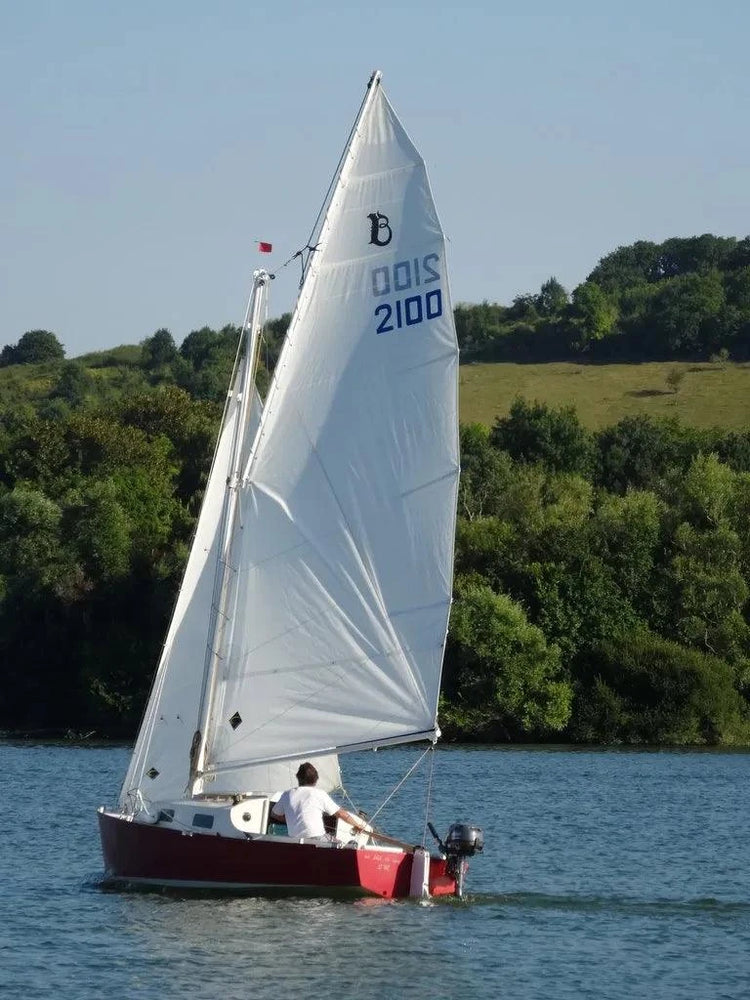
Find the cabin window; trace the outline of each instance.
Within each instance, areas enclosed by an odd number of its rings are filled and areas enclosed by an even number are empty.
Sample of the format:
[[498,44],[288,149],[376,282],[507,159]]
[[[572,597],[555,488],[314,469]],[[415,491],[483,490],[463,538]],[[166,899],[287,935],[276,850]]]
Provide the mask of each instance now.
[[174,809],[167,809],[165,810],[161,810],[159,813],[157,822],[172,822],[174,819]]
[[192,826],[207,829],[212,829],[214,822],[214,815],[197,813],[193,816]]

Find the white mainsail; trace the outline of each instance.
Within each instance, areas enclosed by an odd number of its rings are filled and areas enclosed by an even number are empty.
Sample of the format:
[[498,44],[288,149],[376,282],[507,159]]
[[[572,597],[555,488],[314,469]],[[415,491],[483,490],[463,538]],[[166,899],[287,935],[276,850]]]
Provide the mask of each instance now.
[[[440,674],[450,605],[458,471],[457,346],[446,272],[444,243],[423,161],[386,99],[376,74],[352,132],[262,415],[258,399],[243,420],[238,378],[232,388],[186,572],[121,798],[123,809],[138,809],[140,800],[165,801],[192,792],[276,791],[291,785],[298,760],[314,756],[324,789],[332,790],[340,784],[337,751],[436,737]],[[236,429],[241,435],[243,479],[228,502]],[[191,782],[190,753],[195,732],[200,729],[199,780]],[[216,573],[225,539],[228,574]],[[218,618],[212,614],[221,578]]]
[[204,787],[218,790],[244,787],[247,766],[435,736],[442,659],[450,605],[458,471],[457,394],[458,354],[446,273],[444,242],[422,160],[383,93],[374,77],[342,165],[262,416],[261,428],[242,489],[231,562],[240,569],[229,605],[232,622],[208,721]]

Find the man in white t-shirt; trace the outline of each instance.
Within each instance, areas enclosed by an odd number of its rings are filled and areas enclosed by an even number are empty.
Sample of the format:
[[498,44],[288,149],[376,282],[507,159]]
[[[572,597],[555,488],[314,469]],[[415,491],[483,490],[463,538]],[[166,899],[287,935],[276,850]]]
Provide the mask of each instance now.
[[285,822],[290,836],[296,838],[322,838],[326,836],[323,818],[323,814],[342,819],[357,830],[364,830],[368,826],[365,822],[337,805],[327,792],[315,787],[319,777],[316,769],[311,763],[307,762],[300,765],[296,774],[299,787],[285,791],[273,807],[270,819],[275,822]]

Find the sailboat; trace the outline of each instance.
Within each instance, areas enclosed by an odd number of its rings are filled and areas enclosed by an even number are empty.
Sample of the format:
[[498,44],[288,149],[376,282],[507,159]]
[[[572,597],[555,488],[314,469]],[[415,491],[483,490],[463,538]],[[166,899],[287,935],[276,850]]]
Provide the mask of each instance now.
[[272,807],[303,760],[315,763],[321,788],[332,793],[341,787],[340,754],[438,738],[437,705],[450,605],[459,460],[457,405],[458,350],[448,288],[444,242],[424,164],[383,92],[379,71],[371,79],[311,238],[302,254],[303,276],[295,311],[263,405],[253,384],[272,273],[256,270],[217,445],[192,546],[144,717],[116,808],[100,808],[98,816],[107,879],[116,883],[250,891],[354,892],[390,898],[460,893],[468,857],[482,848],[482,831],[466,822],[453,825],[434,849],[402,843],[372,828],[357,832],[341,821],[326,839],[296,839],[270,821]]

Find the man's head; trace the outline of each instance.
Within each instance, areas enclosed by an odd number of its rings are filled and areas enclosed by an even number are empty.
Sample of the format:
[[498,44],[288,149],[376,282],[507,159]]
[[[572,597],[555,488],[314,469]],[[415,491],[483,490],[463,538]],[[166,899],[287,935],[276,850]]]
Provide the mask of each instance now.
[[316,768],[310,762],[306,762],[301,764],[296,773],[296,777],[300,786],[304,786],[315,785],[319,776]]

